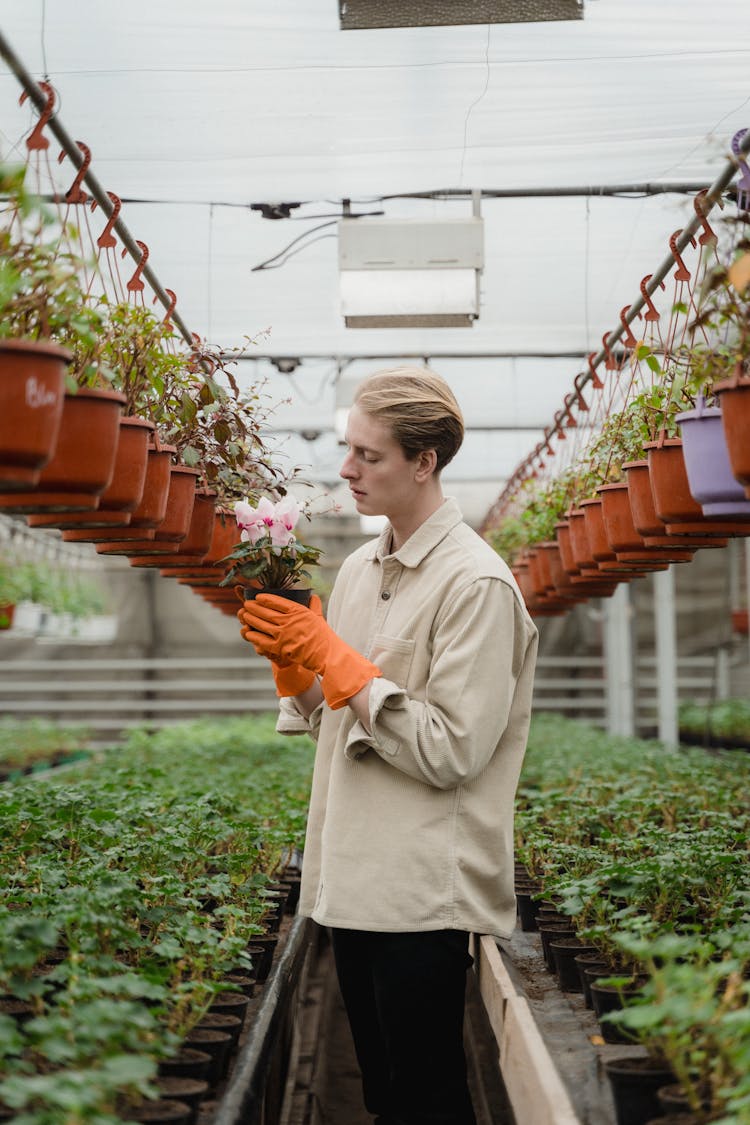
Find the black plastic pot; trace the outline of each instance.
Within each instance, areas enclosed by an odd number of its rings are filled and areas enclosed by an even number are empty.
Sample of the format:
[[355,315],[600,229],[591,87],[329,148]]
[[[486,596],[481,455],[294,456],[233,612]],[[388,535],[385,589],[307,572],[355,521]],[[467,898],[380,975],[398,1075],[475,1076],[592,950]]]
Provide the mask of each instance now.
[[593,1007],[590,988],[592,981],[600,977],[615,975],[614,969],[600,954],[592,953],[579,953],[574,959],[578,973],[585,1004],[588,1009]]
[[607,1043],[634,1044],[634,1037],[628,1035],[617,1026],[602,1017],[611,1012],[621,1010],[624,1006],[624,1001],[628,996],[637,994],[639,990],[637,985],[618,989],[613,986],[607,986],[592,982],[590,986],[593,1009],[599,1021],[602,1036]]
[[301,588],[293,587],[284,589],[268,588],[243,587],[243,596],[245,601],[252,600],[259,594],[265,593],[284,598],[302,605],[309,606],[311,596],[313,591],[309,588]]
[[617,1125],[642,1125],[660,1112],[657,1090],[673,1077],[673,1072],[665,1061],[647,1056],[618,1058],[605,1061],[604,1067],[611,1086],[617,1121]]
[[595,952],[595,947],[586,944],[578,938],[559,940],[555,939],[550,942],[550,948],[560,988],[563,992],[582,992],[583,988],[575,959],[577,955],[586,952]]
[[210,1086],[215,1086],[222,1078],[232,1045],[232,1036],[226,1032],[213,1029],[196,1027],[185,1036],[185,1044],[209,1055],[211,1060],[206,1079]]
[[[683,1087],[673,1079],[662,1085],[657,1094],[658,1103],[661,1112],[673,1115],[683,1113],[694,1113],[689,1103],[687,1095]],[[708,1098],[703,1098],[700,1107],[707,1112],[710,1107],[710,1102]]]
[[184,1047],[177,1055],[159,1062],[158,1071],[159,1075],[165,1077],[178,1077],[189,1078],[199,1081],[208,1079],[212,1057],[207,1052],[193,1048]]
[[551,942],[575,938],[577,933],[569,924],[561,923],[537,923],[540,936],[545,964],[550,972],[555,973],[555,967],[550,948]]

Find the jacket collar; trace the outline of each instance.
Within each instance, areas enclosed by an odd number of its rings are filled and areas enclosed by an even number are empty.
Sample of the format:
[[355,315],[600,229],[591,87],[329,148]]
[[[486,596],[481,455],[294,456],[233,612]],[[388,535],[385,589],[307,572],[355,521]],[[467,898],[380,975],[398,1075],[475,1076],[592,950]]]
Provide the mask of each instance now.
[[[457,502],[454,498],[447,497],[442,504],[410,537],[397,552],[391,556],[407,567],[417,567],[427,556],[463,518]],[[389,522],[379,537],[371,545],[366,557],[371,561],[381,561],[389,555],[392,530]]]

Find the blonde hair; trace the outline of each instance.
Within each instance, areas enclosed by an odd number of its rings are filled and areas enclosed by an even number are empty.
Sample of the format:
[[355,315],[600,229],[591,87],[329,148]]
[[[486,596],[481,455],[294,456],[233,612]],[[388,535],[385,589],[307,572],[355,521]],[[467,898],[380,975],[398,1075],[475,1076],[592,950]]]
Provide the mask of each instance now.
[[464,423],[460,408],[447,382],[438,374],[427,368],[403,366],[379,371],[366,378],[355,391],[354,402],[362,411],[377,418],[388,425],[408,460],[414,460],[421,451],[434,449],[437,457],[436,471],[440,472],[452,459],[462,444],[464,433]]

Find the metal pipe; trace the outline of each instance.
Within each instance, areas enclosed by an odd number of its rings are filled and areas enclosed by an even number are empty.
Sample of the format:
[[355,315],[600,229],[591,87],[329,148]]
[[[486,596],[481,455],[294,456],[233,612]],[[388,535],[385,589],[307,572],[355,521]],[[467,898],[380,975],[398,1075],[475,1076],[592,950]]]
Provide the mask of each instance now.
[[[705,182],[687,181],[656,182],[646,181],[639,183],[628,183],[608,185],[589,185],[558,187],[525,187],[501,189],[482,188],[478,190],[482,200],[491,199],[518,198],[581,197],[627,195],[688,194],[702,190],[706,187]],[[396,193],[375,197],[369,202],[383,202],[396,199],[429,199],[472,198],[472,189],[437,189],[423,192]]]
[[[45,110],[47,102],[46,96],[15,53],[5,37],[0,30],[0,55],[18,80],[37,109],[41,113]],[[70,136],[55,113],[46,125],[50,132],[54,135],[78,171],[85,159],[77,144]],[[87,187],[107,218],[112,215],[114,208],[106,192],[94,174],[88,169],[83,178]],[[143,253],[122,219],[118,218],[114,225],[115,230],[136,264],[140,263]],[[173,303],[147,262],[142,271],[143,276],[167,311]],[[190,347],[194,344],[193,335],[178,313],[173,309],[171,318]]]
[[[644,290],[648,298],[654,293],[676,263],[676,256],[684,250],[702,224],[701,219],[706,217],[717,203],[740,167],[740,158],[750,152],[750,128],[745,134],[738,147],[738,156],[729,157],[724,169],[708,189],[699,204],[701,215],[697,213],[681,231],[674,244],[674,252],[670,251],[652,275]],[[625,330],[632,322],[646,303],[646,297],[642,293],[623,316],[619,327],[611,332],[601,348],[592,358],[588,370],[580,372],[575,379],[576,386],[580,388],[594,378],[594,370],[606,358],[607,350],[611,352]],[[515,488],[522,469],[528,462],[528,457],[511,476],[496,505],[500,506],[502,502]],[[556,427],[553,421],[550,432]]]

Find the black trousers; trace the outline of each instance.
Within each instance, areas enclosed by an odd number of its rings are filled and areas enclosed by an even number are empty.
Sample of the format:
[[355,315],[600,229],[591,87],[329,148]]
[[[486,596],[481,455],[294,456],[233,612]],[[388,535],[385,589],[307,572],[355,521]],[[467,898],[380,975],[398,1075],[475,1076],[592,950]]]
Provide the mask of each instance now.
[[476,1125],[467,1083],[463,1036],[466,972],[472,961],[468,953],[468,933],[452,930],[405,933],[381,933],[333,929],[331,935],[336,969],[362,1075],[365,1107],[385,1125]]

